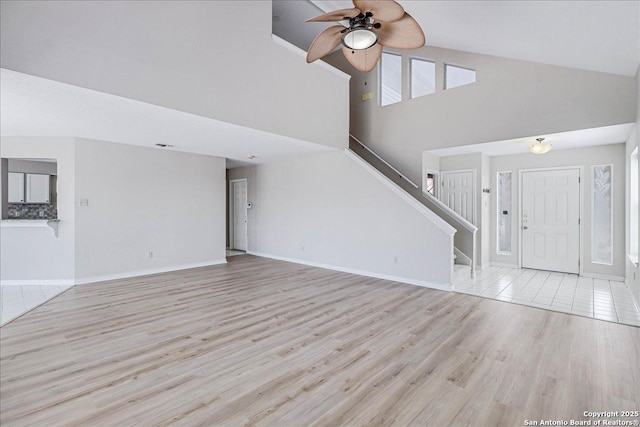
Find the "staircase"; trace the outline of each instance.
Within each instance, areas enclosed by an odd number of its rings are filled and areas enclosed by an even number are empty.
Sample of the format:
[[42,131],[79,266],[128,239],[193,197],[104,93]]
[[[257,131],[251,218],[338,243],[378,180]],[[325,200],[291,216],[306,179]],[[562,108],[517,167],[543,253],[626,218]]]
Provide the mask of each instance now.
[[349,143],[349,149],[390,179],[414,198],[456,229],[454,240],[454,257],[455,261],[453,282],[459,281],[465,278],[475,278],[476,254],[476,236],[477,228],[468,221],[430,194],[421,192],[420,187],[370,149],[363,143],[350,134]]

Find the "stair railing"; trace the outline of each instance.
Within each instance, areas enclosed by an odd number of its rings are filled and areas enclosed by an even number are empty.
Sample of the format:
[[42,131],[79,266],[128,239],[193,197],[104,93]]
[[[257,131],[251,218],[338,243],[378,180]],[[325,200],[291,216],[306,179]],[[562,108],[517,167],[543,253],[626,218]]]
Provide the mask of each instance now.
[[349,134],[350,138],[357,142],[359,144],[366,150],[391,169],[402,179],[408,182],[412,186],[417,189],[420,187],[403,174],[397,169],[389,163],[368,147],[354,136],[351,134]]
[[[374,157],[403,181],[407,183],[411,188],[405,188],[406,191],[445,221],[456,229],[456,233],[454,237],[454,245],[456,250],[461,253],[469,260],[471,269],[471,277],[474,278],[476,273],[476,233],[478,228],[434,196],[429,193],[423,192],[414,182],[392,165],[377,154],[354,136],[350,134],[350,138]],[[384,175],[390,176],[381,170]]]

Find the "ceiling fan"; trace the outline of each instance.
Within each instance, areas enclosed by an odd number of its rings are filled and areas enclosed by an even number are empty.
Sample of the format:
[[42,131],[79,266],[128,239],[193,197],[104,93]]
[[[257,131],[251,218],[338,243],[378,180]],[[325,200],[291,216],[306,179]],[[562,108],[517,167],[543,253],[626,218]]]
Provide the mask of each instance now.
[[377,63],[382,53],[383,46],[400,49],[412,49],[422,47],[425,43],[425,36],[419,24],[394,0],[353,0],[354,8],[350,9],[342,9],[320,15],[310,19],[305,22],[328,22],[348,20],[348,26],[340,25],[329,27],[317,36],[310,46],[307,56],[307,62],[310,63],[328,54],[342,42],[342,51],[347,60],[358,70],[364,72],[371,71]]

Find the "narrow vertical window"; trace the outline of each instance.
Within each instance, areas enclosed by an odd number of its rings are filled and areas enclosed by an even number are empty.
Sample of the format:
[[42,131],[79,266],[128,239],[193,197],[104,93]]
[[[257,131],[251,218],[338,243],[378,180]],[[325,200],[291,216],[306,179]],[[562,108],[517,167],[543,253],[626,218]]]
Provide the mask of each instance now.
[[497,253],[504,255],[511,255],[511,236],[512,214],[512,172],[498,172],[497,177]]
[[476,72],[475,70],[458,67],[450,65],[445,65],[445,89],[450,89],[456,87],[473,83],[475,83],[476,79]]
[[383,52],[380,61],[380,100],[381,106],[384,106],[400,102],[402,99],[402,57],[399,55],[387,53]]
[[429,94],[435,93],[435,63],[429,61],[413,58],[411,58],[410,63],[411,85],[411,98],[415,98]]
[[612,265],[613,261],[612,244],[612,238],[613,220],[612,211],[613,207],[612,202],[612,165],[594,165],[592,168],[592,216],[592,262],[600,264]]
[[437,187],[438,183],[437,174],[436,172],[427,172],[426,181],[426,185],[425,189],[427,193],[431,194],[432,196],[437,197]]
[[630,161],[630,186],[629,184],[630,192],[630,245],[629,249],[630,255],[634,258],[637,264],[639,250],[638,237],[639,213],[639,188],[638,184],[639,178],[638,173],[639,163],[638,148],[636,147],[631,156]]

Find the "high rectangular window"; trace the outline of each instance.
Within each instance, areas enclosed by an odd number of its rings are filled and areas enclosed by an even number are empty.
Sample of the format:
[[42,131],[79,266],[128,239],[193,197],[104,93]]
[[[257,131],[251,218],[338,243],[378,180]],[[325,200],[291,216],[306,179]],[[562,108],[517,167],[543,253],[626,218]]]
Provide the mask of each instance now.
[[410,63],[411,85],[411,98],[415,98],[429,94],[435,93],[435,73],[436,67],[434,62],[432,62],[415,58],[411,58]]
[[464,68],[451,65],[445,65],[445,89],[450,89],[456,87],[473,83],[475,83],[476,79],[476,74],[475,70],[469,69]]
[[399,55],[383,52],[380,61],[380,100],[381,106],[384,106],[400,102],[402,99],[402,57]]

